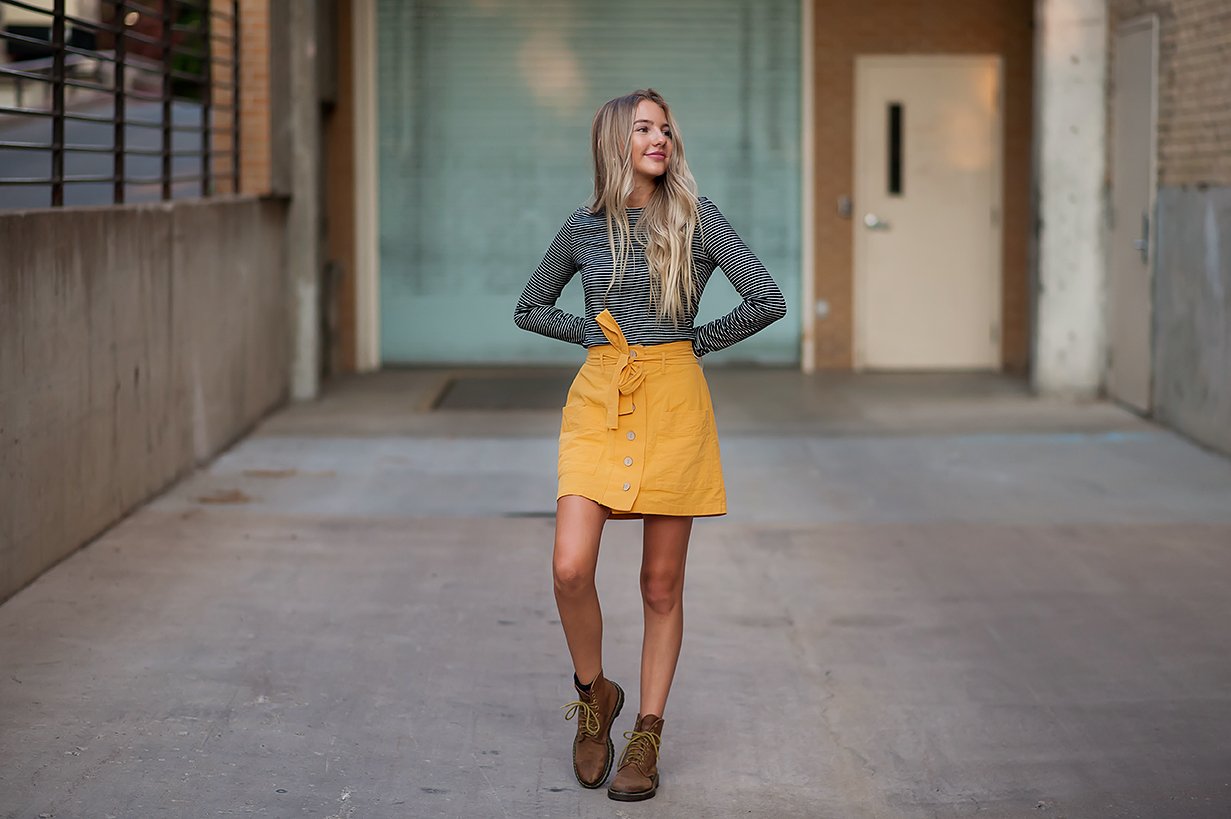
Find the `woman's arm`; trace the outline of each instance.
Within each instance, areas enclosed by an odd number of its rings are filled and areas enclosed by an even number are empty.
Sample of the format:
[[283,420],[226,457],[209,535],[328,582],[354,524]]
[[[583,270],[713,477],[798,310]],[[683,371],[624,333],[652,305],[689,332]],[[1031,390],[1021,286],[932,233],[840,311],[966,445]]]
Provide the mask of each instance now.
[[703,197],[698,203],[699,225],[702,247],[729,280],[744,301],[726,315],[695,328],[693,347],[698,356],[727,347],[754,334],[785,315],[786,303],[782,293],[759,259],[751,252],[714,204]]
[[585,322],[583,318],[566,312],[555,306],[563,289],[578,269],[573,250],[572,232],[573,222],[577,215],[575,212],[559,231],[547,250],[541,262],[527,284],[515,308],[514,321],[519,328],[557,339],[580,344],[584,341]]

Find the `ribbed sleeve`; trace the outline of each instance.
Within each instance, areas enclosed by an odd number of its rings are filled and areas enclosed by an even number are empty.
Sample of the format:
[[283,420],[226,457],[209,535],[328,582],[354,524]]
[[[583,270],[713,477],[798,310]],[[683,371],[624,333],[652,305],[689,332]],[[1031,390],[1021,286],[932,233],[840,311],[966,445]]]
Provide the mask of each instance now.
[[706,254],[723,272],[742,298],[742,302],[726,315],[695,328],[693,343],[694,352],[699,356],[730,346],[756,333],[786,315],[786,303],[783,294],[758,258],[752,253],[713,203],[703,196],[698,203],[701,244]]
[[564,288],[578,270],[574,247],[575,222],[578,216],[576,211],[561,228],[547,250],[541,262],[529,280],[515,308],[514,321],[519,328],[564,341],[582,344],[585,337],[585,321],[582,317],[571,314],[555,306]]

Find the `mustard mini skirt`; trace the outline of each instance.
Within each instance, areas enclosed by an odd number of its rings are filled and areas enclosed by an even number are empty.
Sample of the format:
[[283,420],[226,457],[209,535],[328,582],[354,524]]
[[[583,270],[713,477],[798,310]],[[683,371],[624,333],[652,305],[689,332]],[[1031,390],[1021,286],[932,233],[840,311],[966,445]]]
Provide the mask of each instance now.
[[606,309],[596,318],[609,344],[589,348],[586,359],[572,383],[563,408],[559,444],[557,499],[567,495],[580,495],[611,509],[611,518],[639,518],[645,515],[712,516],[727,513],[719,447],[710,393],[699,362],[689,341],[650,345],[629,345],[613,315]]

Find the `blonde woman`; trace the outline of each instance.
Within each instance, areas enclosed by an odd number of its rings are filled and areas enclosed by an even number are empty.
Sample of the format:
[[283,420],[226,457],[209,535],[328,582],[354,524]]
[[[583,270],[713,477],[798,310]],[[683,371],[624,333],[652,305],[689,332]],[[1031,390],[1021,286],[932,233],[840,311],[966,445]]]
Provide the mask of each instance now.
[[[613,766],[612,724],[625,703],[623,689],[603,674],[602,617],[594,580],[602,530],[607,519],[643,518],[643,550],[640,580],[644,617],[639,712],[607,794],[614,800],[639,801],[656,795],[664,710],[682,644],[685,561],[693,517],[726,514],[726,501],[711,399],[699,362],[702,356],[751,336],[785,314],[785,300],[776,284],[711,201],[698,195],[676,124],[665,100],[654,90],[640,90],[604,103],[593,120],[594,196],[587,206],[575,211],[556,235],[518,302],[514,317],[518,327],[588,348],[586,358],[570,388],[563,410],[559,446],[557,511],[553,563],[555,597],[573,665],[577,699],[566,706],[566,717],[578,719],[572,750],[574,773],[582,787],[601,788]],[[698,327],[693,322],[703,289],[715,268],[721,268],[743,299],[729,314]],[[585,317],[568,314],[555,306],[563,287],[579,271],[584,285]]]

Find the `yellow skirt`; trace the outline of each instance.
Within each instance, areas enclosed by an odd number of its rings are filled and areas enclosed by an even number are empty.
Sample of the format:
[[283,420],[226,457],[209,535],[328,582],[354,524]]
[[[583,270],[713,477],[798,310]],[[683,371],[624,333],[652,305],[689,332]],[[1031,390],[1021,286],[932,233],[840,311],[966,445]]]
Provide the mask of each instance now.
[[557,499],[566,495],[581,495],[611,509],[611,518],[639,518],[645,515],[710,516],[727,513],[718,439],[708,386],[690,341],[650,345],[629,345],[611,313],[605,309],[596,319],[610,344],[591,347],[569,390],[562,414],[559,448]]

